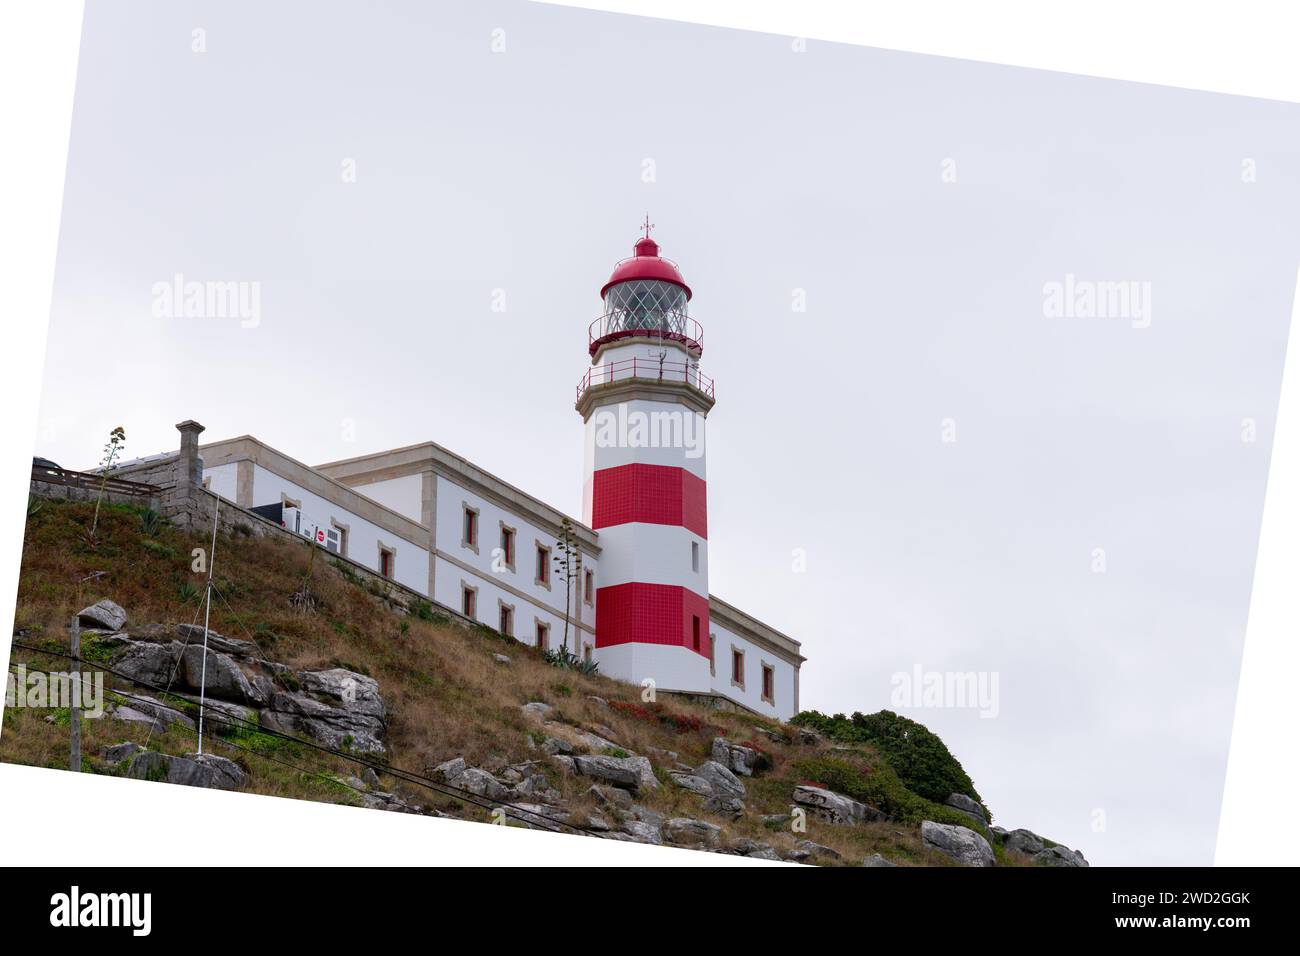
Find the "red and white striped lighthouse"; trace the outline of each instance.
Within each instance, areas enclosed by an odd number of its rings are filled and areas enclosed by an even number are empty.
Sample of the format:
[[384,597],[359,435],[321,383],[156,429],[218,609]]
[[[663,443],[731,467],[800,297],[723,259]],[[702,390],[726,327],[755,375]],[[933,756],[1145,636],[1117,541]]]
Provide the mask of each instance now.
[[586,456],[584,518],[598,532],[601,550],[596,605],[596,657],[604,673],[639,683],[647,679],[663,690],[709,691],[710,667],[705,418],[714,404],[714,383],[699,372],[703,328],[687,314],[691,292],[675,263],[660,256],[647,219],[644,236],[636,242],[633,257],[619,262],[601,292],[605,311],[589,328],[590,368],[578,388],[577,409],[584,419]]

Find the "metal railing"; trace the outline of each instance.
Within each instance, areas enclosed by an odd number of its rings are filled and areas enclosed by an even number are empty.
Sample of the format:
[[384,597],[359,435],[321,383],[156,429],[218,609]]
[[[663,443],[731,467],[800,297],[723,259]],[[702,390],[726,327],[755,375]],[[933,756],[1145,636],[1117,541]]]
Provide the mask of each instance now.
[[672,311],[648,311],[625,309],[616,309],[605,313],[592,322],[589,328],[589,354],[594,356],[599,346],[623,338],[642,336],[659,338],[680,343],[697,354],[702,353],[703,327],[699,322],[683,313]]
[[711,399],[715,398],[715,381],[701,373],[697,364],[635,357],[634,358],[600,364],[589,368],[576,388],[576,400],[581,401],[582,397],[590,388],[622,381],[636,379],[663,382],[682,383],[697,390]]

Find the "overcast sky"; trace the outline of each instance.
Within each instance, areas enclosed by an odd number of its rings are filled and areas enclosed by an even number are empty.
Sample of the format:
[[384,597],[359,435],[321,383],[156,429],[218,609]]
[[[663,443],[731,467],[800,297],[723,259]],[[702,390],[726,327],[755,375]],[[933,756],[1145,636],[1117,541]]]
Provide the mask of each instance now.
[[[950,744],[1003,827],[1025,826],[1082,850],[1096,864],[1211,862],[1300,238],[1299,118],[1296,106],[814,42],[797,53],[790,39],[521,3],[183,3],[87,4],[37,451],[73,468],[91,466],[110,428],[124,424],[131,456],[174,449],[176,421],[197,418],[210,441],[249,433],[310,464],[433,439],[574,516],[581,510],[582,430],[572,405],[600,287],[648,210],[665,254],[680,262],[706,333],[703,371],[716,377],[718,402],[708,421],[712,591],[804,643],[802,705],[828,712],[889,708],[892,674],[922,670],[997,675],[997,717],[958,707],[906,709]],[[156,318],[152,288],[176,276],[258,283],[258,320]],[[1044,285],[1076,280],[1150,283],[1147,317],[1071,318],[1046,315]]]

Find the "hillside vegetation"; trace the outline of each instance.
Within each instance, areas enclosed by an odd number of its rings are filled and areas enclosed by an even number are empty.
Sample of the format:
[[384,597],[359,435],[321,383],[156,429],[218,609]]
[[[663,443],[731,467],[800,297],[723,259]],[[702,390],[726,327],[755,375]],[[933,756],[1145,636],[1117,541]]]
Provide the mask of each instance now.
[[[472,627],[438,614],[430,605],[397,594],[308,543],[236,532],[217,539],[211,630],[256,645],[257,654],[287,671],[342,668],[377,680],[387,713],[386,753],[372,759],[396,768],[449,780],[454,758],[508,780],[537,771],[572,820],[594,815],[610,825],[591,834],[642,840],[644,827],[618,820],[694,820],[702,844],[718,851],[855,866],[875,854],[897,864],[953,865],[953,859],[921,841],[921,820],[965,826],[989,838],[1000,864],[1028,864],[1028,856],[1006,851],[986,827],[941,801],[954,790],[980,802],[971,781],[941,742],[920,725],[889,713],[830,717],[808,712],[789,725],[712,710],[664,695],[656,702],[642,701],[640,687],[553,666],[536,651],[482,626]],[[94,540],[88,534],[94,505],[37,500],[29,508],[17,602],[14,640],[53,651],[67,651],[69,622],[80,609],[108,598],[130,615],[125,633],[200,623],[205,576],[191,570],[191,550],[210,546],[204,535],[182,532],[147,511],[105,504]],[[358,805],[369,802],[355,785],[362,768],[346,757],[251,727],[211,738],[216,750],[246,770],[245,792]],[[0,760],[65,769],[68,759],[68,712],[6,707],[0,741]],[[83,772],[121,774],[123,765],[101,757],[102,748],[128,739],[173,756],[194,751],[194,732],[175,723],[164,731],[109,718],[82,721]],[[744,777],[743,812],[716,812],[688,787],[692,770],[714,757],[719,736],[754,754],[754,775]],[[598,781],[573,773],[574,759],[594,739],[608,758],[644,755],[652,761],[655,780],[636,793],[635,809],[614,808]],[[808,815],[805,832],[792,831],[792,791],[809,783],[862,802],[889,817],[843,825]],[[488,821],[492,814],[481,806],[380,772],[381,787],[422,812]],[[14,647],[10,661],[32,669],[65,670],[66,660]],[[91,634],[82,645],[87,661],[115,661],[113,642]],[[106,685],[129,694],[140,690],[110,675]],[[437,829],[438,822],[411,820],[411,827]],[[168,699],[185,712],[188,700]]]

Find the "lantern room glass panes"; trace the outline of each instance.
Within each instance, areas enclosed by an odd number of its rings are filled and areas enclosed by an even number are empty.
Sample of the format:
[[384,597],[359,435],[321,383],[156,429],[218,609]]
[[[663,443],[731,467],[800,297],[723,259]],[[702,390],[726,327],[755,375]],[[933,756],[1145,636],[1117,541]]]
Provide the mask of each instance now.
[[608,290],[605,297],[606,318],[605,327],[606,334],[625,331],[654,330],[664,333],[686,335],[687,301],[685,290],[673,283],[659,280],[632,280],[617,284]]

